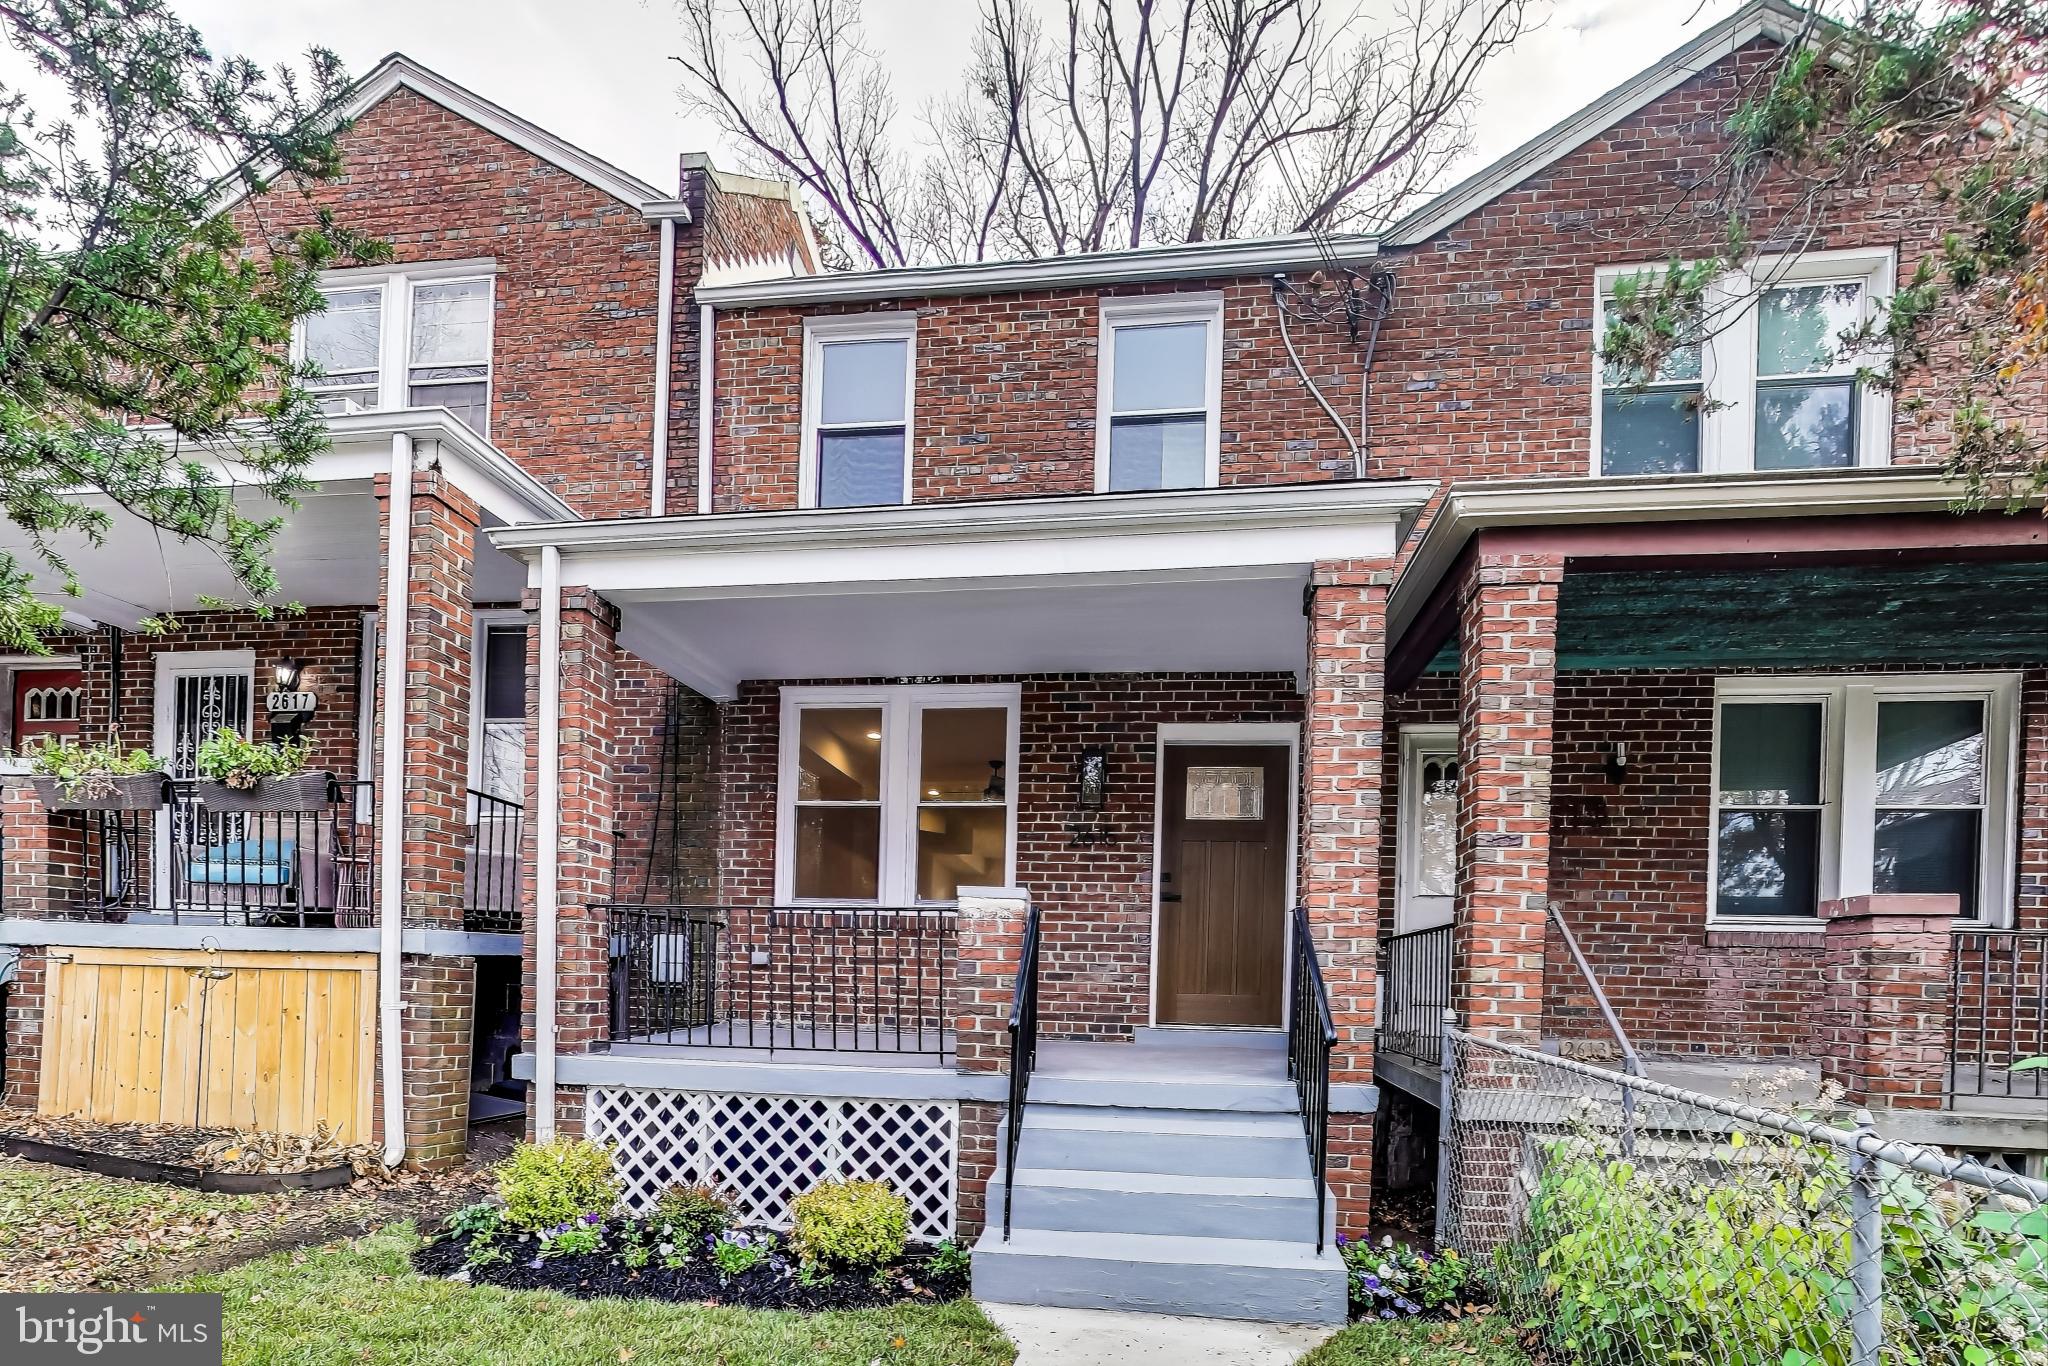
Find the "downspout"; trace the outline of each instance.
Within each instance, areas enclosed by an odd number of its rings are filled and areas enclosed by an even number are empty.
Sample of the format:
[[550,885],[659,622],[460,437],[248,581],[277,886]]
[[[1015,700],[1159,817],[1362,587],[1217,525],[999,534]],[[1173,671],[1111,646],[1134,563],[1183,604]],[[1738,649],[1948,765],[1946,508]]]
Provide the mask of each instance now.
[[536,867],[535,903],[536,907],[535,1018],[536,1054],[533,1115],[536,1140],[546,1142],[554,1137],[556,1125],[556,1078],[559,828],[559,802],[561,567],[560,548],[549,544],[541,549],[539,608]]
[[656,348],[654,374],[654,406],[652,431],[650,516],[659,517],[665,515],[668,456],[671,356],[673,321],[673,290],[676,225],[673,217],[663,217],[660,222]]
[[383,1121],[383,1162],[391,1168],[401,1164],[406,1152],[402,1029],[404,1008],[402,993],[403,869],[406,666],[408,655],[411,484],[413,469],[413,441],[408,433],[393,433],[387,506],[387,546],[382,693],[382,801],[379,811],[379,986]]
[[697,510],[699,514],[710,514],[713,510],[712,485],[715,387],[714,356],[715,309],[710,304],[700,305],[699,342],[697,464]]

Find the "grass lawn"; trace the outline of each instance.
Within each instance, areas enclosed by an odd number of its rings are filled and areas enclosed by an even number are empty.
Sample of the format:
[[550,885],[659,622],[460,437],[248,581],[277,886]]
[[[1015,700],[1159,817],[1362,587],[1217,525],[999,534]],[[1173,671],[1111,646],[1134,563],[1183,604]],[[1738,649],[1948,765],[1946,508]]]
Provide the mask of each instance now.
[[1464,1366],[1530,1366],[1530,1359],[1517,1344],[1513,1330],[1502,1316],[1488,1313],[1453,1321],[1398,1320],[1389,1322],[1365,1321],[1352,1326],[1303,1358],[1299,1366]]
[[116,1282],[156,1260],[232,1241],[250,1228],[274,1221],[280,1200],[212,1194],[141,1182],[121,1181],[0,1158],[0,1290],[78,1290]]
[[406,1259],[417,1239],[410,1224],[396,1224],[359,1240],[280,1254],[170,1288],[225,1293],[226,1361],[243,1366],[277,1363],[403,1363],[407,1366],[482,1366],[617,1366],[626,1362],[747,1366],[805,1362],[897,1366],[1009,1366],[1015,1351],[972,1302],[810,1315],[624,1300],[579,1301],[550,1293],[476,1287],[414,1275]]

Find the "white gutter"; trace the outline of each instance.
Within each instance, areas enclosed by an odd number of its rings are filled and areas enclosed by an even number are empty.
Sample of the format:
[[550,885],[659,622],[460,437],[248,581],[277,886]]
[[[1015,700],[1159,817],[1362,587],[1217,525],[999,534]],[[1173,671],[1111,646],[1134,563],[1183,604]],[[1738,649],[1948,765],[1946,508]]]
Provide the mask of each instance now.
[[665,514],[666,498],[672,328],[673,324],[673,290],[676,225],[674,218],[663,218],[660,223],[656,349],[654,373],[654,405],[652,435],[650,516],[659,517]]
[[697,510],[700,515],[713,512],[712,499],[715,380],[713,365],[716,310],[711,304],[700,305],[699,338],[697,465]]
[[379,985],[384,1164],[396,1167],[406,1154],[402,1028],[404,1015],[401,967],[403,924],[403,868],[406,665],[408,654],[411,489],[414,445],[409,433],[392,434],[387,512],[386,612],[382,693],[382,800],[379,810]]
[[537,758],[535,1031],[536,1041],[534,1124],[536,1140],[546,1142],[554,1137],[556,1125],[556,1079],[559,829],[561,558],[558,546],[543,546],[540,559],[539,657]]

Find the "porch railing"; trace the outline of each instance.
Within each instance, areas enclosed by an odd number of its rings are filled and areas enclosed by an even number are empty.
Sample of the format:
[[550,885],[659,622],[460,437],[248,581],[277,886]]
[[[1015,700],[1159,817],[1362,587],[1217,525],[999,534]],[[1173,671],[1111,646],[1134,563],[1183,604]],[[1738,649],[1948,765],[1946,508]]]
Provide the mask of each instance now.
[[522,862],[525,812],[522,804],[471,788],[468,795],[472,811],[469,857],[465,873],[463,912],[464,929],[474,932],[515,932],[521,929],[523,891]]
[[1338,1038],[1305,907],[1296,906],[1292,912],[1290,995],[1287,1027],[1288,1069],[1296,1087],[1310,1158],[1310,1173],[1316,1196],[1316,1251],[1322,1253],[1325,1240],[1330,1058]]
[[[36,872],[42,913],[53,918],[186,924],[356,929],[375,925],[375,824],[357,817],[370,809],[369,783],[333,782],[326,803],[316,810],[243,812],[211,810],[201,799],[195,782],[172,780],[163,806],[135,811],[52,811],[49,862]],[[25,877],[9,879],[18,895]]]
[[1005,1165],[1003,1239],[1010,1241],[1015,1177],[1030,1078],[1035,1068],[1038,1043],[1038,994],[1041,930],[1041,916],[1038,907],[1032,905],[1027,914],[1007,1027],[1010,1045],[1008,1095],[1005,1116]]
[[928,1055],[944,1060],[953,1054],[950,996],[957,942],[957,911],[941,907],[881,908],[637,905],[610,905],[610,1034],[615,1043],[746,1049]]
[[1443,1012],[1452,1006],[1452,925],[1445,925],[1394,935],[1383,941],[1382,992],[1384,1009],[1375,1052],[1395,1055],[1425,1066],[1437,1066],[1441,1060]]
[[1953,933],[1951,949],[1948,1098],[1952,1106],[1960,1099],[2024,1100],[2030,1103],[2048,1098],[2048,1070],[2012,1071],[2015,1061],[2048,1054],[2048,930],[2016,931],[1966,930]]

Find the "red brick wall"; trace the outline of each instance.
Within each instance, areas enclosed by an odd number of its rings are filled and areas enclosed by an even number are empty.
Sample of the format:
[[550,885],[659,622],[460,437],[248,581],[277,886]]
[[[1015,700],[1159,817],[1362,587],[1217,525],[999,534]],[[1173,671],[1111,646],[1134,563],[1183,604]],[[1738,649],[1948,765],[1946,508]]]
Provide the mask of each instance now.
[[[398,263],[423,263],[490,257],[497,263],[490,434],[493,442],[588,516],[644,513],[648,505],[659,228],[622,202],[408,90],[399,90],[368,111],[343,138],[344,175],[313,190],[311,204],[331,209],[343,224],[391,243]],[[250,240],[310,220],[312,207],[289,188],[235,211]],[[678,279],[678,298],[686,297],[695,274]]]
[[[910,459],[913,501],[1094,492],[1099,302],[1104,297],[1219,290],[1224,296],[1220,465],[1224,484],[1296,482],[1341,477],[1350,471],[1348,447],[1296,377],[1281,345],[1269,280],[1258,277],[948,298],[903,299],[873,308],[917,311],[916,386]],[[863,305],[826,308],[763,308],[720,314],[716,342],[714,485],[719,511],[795,508],[802,391],[803,317],[869,312]],[[1340,413],[1357,414],[1363,360],[1338,325],[1290,324],[1307,369]]]
[[[1696,672],[1632,671],[1559,674],[1552,759],[1551,893],[1564,903],[1575,932],[1635,1043],[1652,1049],[1785,1057],[1812,1056],[1816,1007],[1826,995],[1824,949],[1819,932],[1708,931],[1706,921],[1714,675]],[[2021,692],[2016,922],[2022,928],[2048,928],[2048,819],[2044,819],[2043,788],[2048,776],[2048,668],[2027,670]],[[1553,932],[1546,943],[1544,1030],[1598,1049],[1609,1036],[1576,968]],[[1457,679],[1430,674],[1407,693],[1389,698],[1390,725],[1455,722]],[[1630,741],[1629,773],[1619,785],[1605,777],[1605,746],[1618,736]],[[1399,790],[1395,747],[1389,746],[1385,792],[1390,816]],[[1391,932],[1394,876],[1391,848],[1386,861],[1383,931]],[[1387,838],[1398,840],[1398,824],[1390,821]]]
[[[1123,1038],[1149,1018],[1155,768],[1157,729],[1161,723],[1299,721],[1302,707],[1292,675],[1035,675],[1022,680],[1017,880],[1042,910],[1041,1016],[1046,1037]],[[743,684],[739,698],[722,708],[720,768],[724,817],[720,845],[721,902],[758,903],[772,901],[779,701],[778,684]],[[1071,849],[1073,768],[1083,747],[1095,743],[1109,749],[1110,793],[1102,821],[1112,837],[1108,845]]]
[[303,732],[311,744],[311,762],[346,780],[356,776],[358,689],[363,614],[366,607],[312,607],[296,617],[281,615],[266,621],[247,611],[196,611],[179,615],[180,629],[159,635],[128,633],[121,637],[121,701],[118,727],[109,736],[113,683],[109,637],[105,632],[79,633],[70,638],[80,656],[82,673],[82,737],[89,742],[111,738],[128,747],[155,748],[156,659],[160,654],[249,649],[255,653],[255,725],[259,738],[268,738],[267,718],[262,705],[278,664],[289,657],[304,662],[302,686],[316,693],[320,705]]

